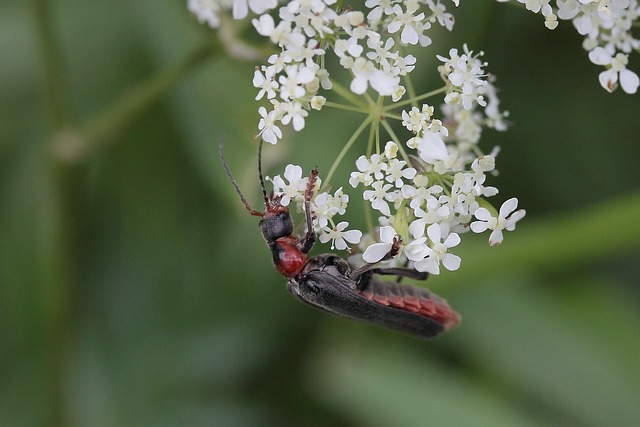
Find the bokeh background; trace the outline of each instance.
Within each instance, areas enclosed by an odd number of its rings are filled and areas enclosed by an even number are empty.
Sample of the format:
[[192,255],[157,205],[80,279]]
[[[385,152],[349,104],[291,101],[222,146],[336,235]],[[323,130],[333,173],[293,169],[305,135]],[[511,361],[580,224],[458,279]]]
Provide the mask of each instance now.
[[[491,1],[461,1],[455,33],[436,32],[433,48],[418,54],[424,80],[415,82],[419,90],[438,87],[433,55],[468,42],[473,50],[484,50],[513,125],[507,133],[486,132],[482,144],[486,151],[499,144],[499,202],[516,195],[529,214],[499,247],[489,249],[484,236],[467,238],[457,252],[463,259],[461,270],[429,279],[429,287],[446,298],[464,317],[460,328],[432,342],[325,315],[292,299],[273,267],[254,218],[247,215],[222,170],[217,154],[218,141],[225,135],[228,161],[251,204],[260,202],[255,166],[257,110],[251,80],[254,63],[230,58],[218,48],[197,49],[216,35],[189,16],[184,1],[2,0],[0,12],[0,426],[506,426],[640,426],[640,172],[640,98],[619,91],[610,95],[598,86],[598,68],[591,65],[572,26],[564,22],[553,33],[544,28],[542,19],[521,9]],[[327,110],[325,115],[312,114],[304,133],[287,135],[282,144],[265,149],[265,171],[274,175],[290,162],[326,170],[360,118]],[[347,180],[350,166],[346,162],[335,177]],[[634,56],[630,66],[638,72],[640,61]]]

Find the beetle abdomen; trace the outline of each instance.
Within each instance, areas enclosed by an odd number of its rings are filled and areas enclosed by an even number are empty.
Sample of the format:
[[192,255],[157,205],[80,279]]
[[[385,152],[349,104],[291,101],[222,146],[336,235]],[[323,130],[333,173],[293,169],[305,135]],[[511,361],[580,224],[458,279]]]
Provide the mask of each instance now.
[[375,324],[424,338],[433,338],[450,329],[458,324],[460,316],[447,305],[446,301],[424,289],[401,284],[370,279],[363,291],[357,290],[356,282],[339,271],[335,265],[327,264],[325,268],[306,272],[299,278],[293,278],[288,281],[288,290],[304,302],[334,314]]
[[370,280],[360,294],[367,299],[376,303],[415,313],[430,318],[442,325],[445,332],[456,327],[460,321],[460,317],[458,313],[453,310],[444,299],[424,288],[407,285],[395,282],[386,282],[374,280]]

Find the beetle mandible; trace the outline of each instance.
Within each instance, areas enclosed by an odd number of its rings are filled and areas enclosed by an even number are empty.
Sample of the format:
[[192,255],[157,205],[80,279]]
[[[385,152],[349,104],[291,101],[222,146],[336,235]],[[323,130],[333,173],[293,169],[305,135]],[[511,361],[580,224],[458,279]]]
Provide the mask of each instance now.
[[[318,176],[317,166],[311,171],[304,195],[304,209],[306,230],[301,239],[293,235],[294,226],[288,208],[281,204],[281,195],[267,194],[262,173],[261,159],[262,141],[260,141],[258,153],[258,172],[265,208],[263,212],[252,209],[242,193],[225,160],[222,141],[219,147],[220,158],[227,174],[247,211],[252,215],[261,217],[259,224],[263,237],[272,253],[274,266],[287,280],[287,288],[295,297],[315,307],[344,317],[363,321],[389,328],[422,338],[433,338],[457,326],[460,321],[460,315],[452,309],[444,299],[424,288],[400,283],[379,280],[373,275],[392,275],[426,281],[428,274],[409,268],[378,268],[376,263],[363,265],[354,269],[342,258],[333,254],[324,254],[309,258],[308,254],[315,242],[316,237],[313,226],[311,207],[314,186]],[[400,238],[396,235],[390,250],[381,261],[390,260],[398,254],[402,243]]]

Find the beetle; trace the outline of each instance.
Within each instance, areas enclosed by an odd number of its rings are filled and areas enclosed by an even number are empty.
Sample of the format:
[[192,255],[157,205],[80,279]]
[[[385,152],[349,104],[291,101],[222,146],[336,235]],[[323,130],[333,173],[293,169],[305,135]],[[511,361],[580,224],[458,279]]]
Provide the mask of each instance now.
[[[354,269],[342,258],[334,254],[324,254],[313,257],[307,256],[316,239],[312,221],[311,202],[314,186],[318,176],[317,167],[312,169],[304,194],[304,208],[306,231],[301,238],[295,237],[293,222],[287,207],[281,204],[281,196],[266,193],[261,163],[262,141],[260,141],[258,153],[258,172],[265,208],[263,212],[252,209],[243,195],[224,158],[223,143],[219,144],[219,154],[226,173],[248,212],[252,215],[261,217],[259,224],[263,237],[272,253],[273,263],[277,271],[286,278],[288,291],[302,301],[322,310],[344,317],[374,324],[422,338],[433,338],[456,327],[460,321],[460,315],[449,306],[446,300],[424,288],[400,283],[399,278],[404,277],[425,281],[429,274],[408,268],[378,268],[376,263],[368,263]],[[396,235],[390,250],[380,261],[390,260],[399,253],[403,241]],[[376,275],[398,275],[398,281],[392,282],[379,280]]]

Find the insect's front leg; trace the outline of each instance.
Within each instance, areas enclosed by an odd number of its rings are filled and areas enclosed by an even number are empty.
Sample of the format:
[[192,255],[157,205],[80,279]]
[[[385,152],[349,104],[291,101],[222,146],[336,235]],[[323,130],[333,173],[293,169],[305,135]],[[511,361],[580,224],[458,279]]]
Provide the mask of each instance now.
[[380,260],[374,263],[367,263],[357,268],[350,273],[349,276],[351,279],[358,280],[359,277],[368,272],[371,274],[371,270],[376,269],[376,265],[380,262],[389,260],[393,258],[399,254],[402,243],[401,239],[397,234],[393,239],[392,245],[388,253],[383,256]]
[[301,242],[300,249],[305,254],[309,252],[314,245],[316,237],[313,226],[311,207],[311,200],[313,196],[313,189],[318,177],[318,172],[317,167],[314,167],[310,174],[304,196],[304,206],[307,230]]

